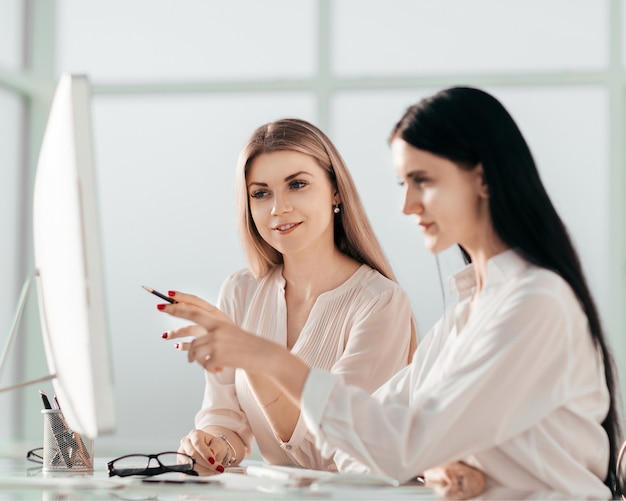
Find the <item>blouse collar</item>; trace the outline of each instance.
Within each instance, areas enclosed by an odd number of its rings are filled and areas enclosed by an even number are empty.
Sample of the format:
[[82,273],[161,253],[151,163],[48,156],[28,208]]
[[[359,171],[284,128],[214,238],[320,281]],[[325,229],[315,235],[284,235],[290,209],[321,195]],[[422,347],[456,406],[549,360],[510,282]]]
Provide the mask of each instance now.
[[[487,262],[487,275],[484,290],[500,286],[528,266],[527,261],[522,258],[515,250],[509,249],[490,258]],[[474,268],[474,264],[469,264],[459,271],[450,277],[450,293],[458,296],[460,301],[472,295],[476,286]]]
[[[363,279],[371,268],[366,264],[362,263],[355,271],[352,275],[334,289],[321,293],[319,297],[330,296],[343,293],[343,291],[352,288],[354,283]],[[271,273],[274,280],[279,290],[284,293],[286,284],[286,280],[283,275],[283,265],[277,265]]]

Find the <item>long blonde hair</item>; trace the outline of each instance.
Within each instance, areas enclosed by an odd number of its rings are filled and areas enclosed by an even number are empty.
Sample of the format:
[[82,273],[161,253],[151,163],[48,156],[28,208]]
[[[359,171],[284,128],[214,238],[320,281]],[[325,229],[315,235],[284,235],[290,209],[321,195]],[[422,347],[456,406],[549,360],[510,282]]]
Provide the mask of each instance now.
[[[335,244],[340,251],[361,263],[366,264],[392,281],[397,282],[395,276],[369,221],[352,178],[343,159],[332,142],[319,128],[304,120],[293,118],[285,118],[262,125],[255,130],[242,150],[239,157],[236,176],[236,202],[241,242],[251,271],[257,277],[266,275],[270,270],[283,263],[283,255],[268,244],[260,235],[253,220],[250,209],[246,178],[248,169],[253,159],[262,154],[280,151],[296,151],[312,157],[326,172],[330,181],[337,191],[341,201],[341,211],[335,215],[334,232]],[[416,327],[413,319],[413,333],[410,350],[411,356],[416,346]]]

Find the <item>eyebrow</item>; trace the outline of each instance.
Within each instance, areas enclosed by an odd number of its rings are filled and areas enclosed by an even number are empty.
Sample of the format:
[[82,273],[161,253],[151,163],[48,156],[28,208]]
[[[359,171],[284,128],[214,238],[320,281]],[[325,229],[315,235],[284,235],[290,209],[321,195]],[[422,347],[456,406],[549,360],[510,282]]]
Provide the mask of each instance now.
[[428,173],[426,170],[417,168],[419,169],[417,169],[407,173],[406,176],[408,178],[412,178],[416,176],[420,176],[427,175]]
[[[290,175],[283,179],[286,183],[287,182],[303,174],[312,175],[312,174],[306,171],[299,171],[295,173]],[[256,185],[257,186],[267,187],[269,185],[266,183],[253,181],[248,184],[248,186]]]

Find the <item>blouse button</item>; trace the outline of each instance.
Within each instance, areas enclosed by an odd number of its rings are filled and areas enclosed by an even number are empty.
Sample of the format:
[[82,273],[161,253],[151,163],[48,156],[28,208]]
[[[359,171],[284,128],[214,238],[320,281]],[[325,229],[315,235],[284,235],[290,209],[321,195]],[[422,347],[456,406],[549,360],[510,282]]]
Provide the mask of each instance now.
[[292,445],[290,444],[288,444],[284,447],[288,450],[291,450],[292,449]]

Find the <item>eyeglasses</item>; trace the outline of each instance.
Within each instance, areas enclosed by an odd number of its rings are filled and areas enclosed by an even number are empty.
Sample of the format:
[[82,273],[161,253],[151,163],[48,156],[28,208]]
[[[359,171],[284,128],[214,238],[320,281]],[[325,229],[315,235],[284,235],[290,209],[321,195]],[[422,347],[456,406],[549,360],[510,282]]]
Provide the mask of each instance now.
[[[182,453],[176,452],[163,452],[156,454],[132,454],[123,456],[115,459],[107,463],[109,477],[116,476],[124,477],[135,475],[151,476],[169,472],[178,472],[198,477],[198,473],[193,468],[196,462],[192,457]],[[151,466],[152,460],[156,461],[157,466]]]
[[28,451],[26,455],[26,459],[33,462],[41,464],[43,464],[43,447],[39,447],[41,448],[36,448]]

